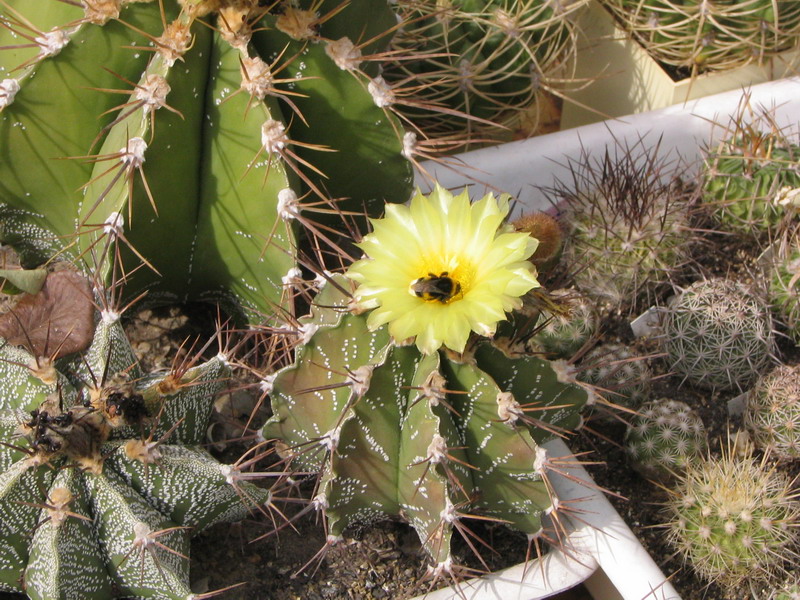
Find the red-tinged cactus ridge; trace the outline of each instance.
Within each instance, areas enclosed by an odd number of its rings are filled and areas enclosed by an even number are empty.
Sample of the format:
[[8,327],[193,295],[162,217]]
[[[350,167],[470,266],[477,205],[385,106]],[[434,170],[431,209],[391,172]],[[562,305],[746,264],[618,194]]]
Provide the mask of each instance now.
[[[403,202],[410,195],[411,167],[402,154],[403,131],[392,112],[376,105],[368,89],[373,74],[369,57],[383,48],[397,23],[385,2],[324,0],[304,3],[265,3],[254,0],[88,0],[80,2],[8,0],[0,5],[0,228],[0,239],[17,247],[26,266],[39,263],[66,248],[75,256],[112,251],[117,240],[128,272],[127,293],[133,298],[146,288],[150,299],[235,300],[252,319],[290,305],[283,279],[296,265],[299,223],[326,246],[339,242],[330,225],[344,232],[356,213],[380,214],[384,201]],[[350,41],[351,51],[335,53]]]
[[270,378],[267,387],[275,414],[261,431],[265,439],[277,439],[279,453],[297,469],[321,472],[313,505],[326,516],[330,543],[340,539],[348,527],[396,517],[411,523],[435,565],[433,573],[442,576],[456,572],[449,544],[454,530],[470,537],[468,518],[479,515],[509,524],[534,539],[542,533],[542,517],[557,508],[547,480],[552,464],[540,444],[551,436],[576,428],[587,396],[580,386],[565,381],[554,364],[532,357],[511,358],[487,342],[472,343],[463,354],[442,350],[424,354],[415,345],[391,340],[386,325],[370,331],[366,314],[350,313],[352,283],[337,276],[320,291],[311,314],[300,321],[306,341],[297,347],[295,362]]

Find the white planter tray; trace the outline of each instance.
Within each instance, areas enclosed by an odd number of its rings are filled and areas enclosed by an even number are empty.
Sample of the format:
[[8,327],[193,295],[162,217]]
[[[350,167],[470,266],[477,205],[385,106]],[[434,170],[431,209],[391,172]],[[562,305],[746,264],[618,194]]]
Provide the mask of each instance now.
[[[624,117],[465,153],[449,159],[449,166],[442,166],[430,161],[422,163],[423,168],[447,188],[457,190],[469,185],[472,199],[478,199],[488,191],[510,193],[518,202],[516,210],[525,213],[549,208],[544,193],[538,188],[552,186],[557,179],[569,180],[568,160],[578,160],[584,150],[599,158],[606,147],[613,148],[615,143],[632,146],[639,140],[654,145],[660,140],[662,151],[675,153],[689,164],[696,163],[702,156],[703,148],[722,137],[731,116],[737,114],[743,95],[743,90],[735,90],[648,112]],[[800,122],[800,76],[760,84],[749,89],[750,105],[755,109],[762,107],[773,110],[778,127],[797,127]],[[416,182],[424,190],[430,189],[430,184],[418,173]]]
[[[567,537],[564,550],[553,549],[541,559],[522,564],[482,577],[461,582],[458,589],[446,588],[417,597],[413,600],[535,600],[547,598],[582,584],[596,600],[681,600],[678,594],[626,524],[601,492],[597,490],[586,470],[578,464],[564,471],[586,484],[559,475],[551,474],[551,481],[561,502],[573,500],[578,502],[581,512],[581,521],[574,522],[575,528]],[[559,438],[545,444],[550,457],[568,456],[572,453]]]

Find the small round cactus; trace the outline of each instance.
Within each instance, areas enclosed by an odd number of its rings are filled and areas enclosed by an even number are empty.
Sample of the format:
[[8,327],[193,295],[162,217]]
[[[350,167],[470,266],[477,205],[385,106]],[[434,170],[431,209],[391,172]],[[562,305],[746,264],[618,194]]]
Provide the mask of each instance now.
[[787,333],[796,343],[800,343],[800,241],[793,249],[780,253],[775,262],[769,284],[769,295],[772,306],[780,323],[784,326]]
[[646,478],[661,481],[671,480],[675,473],[683,470],[688,463],[698,459],[706,454],[708,449],[708,437],[701,418],[686,403],[665,398],[645,403],[640,407],[628,428],[625,437],[625,448],[633,468]]
[[579,380],[600,390],[611,404],[635,411],[649,396],[653,374],[646,359],[636,355],[627,345],[610,343],[598,346],[584,357],[580,367]]
[[729,449],[722,457],[689,462],[665,506],[669,521],[666,525],[670,541],[687,562],[702,577],[721,586],[728,594],[745,584],[755,586],[774,579],[785,570],[784,563],[796,557],[798,538],[797,522],[800,517],[800,503],[787,478],[751,456],[735,457]]
[[597,331],[598,319],[595,308],[590,301],[574,290],[564,289],[551,291],[550,296],[564,308],[565,312],[557,314],[546,310],[541,310],[538,322],[542,324],[528,342],[528,349],[535,353],[544,353],[550,357],[567,359],[572,357],[587,341]]
[[745,425],[751,433],[753,440],[757,447],[767,450],[777,458],[788,461],[800,458],[800,368],[783,365],[778,367],[760,379],[748,394],[744,418]]
[[742,389],[748,387],[774,360],[775,343],[771,315],[765,301],[741,284],[720,277],[696,282],[687,288],[670,303],[663,319],[663,346],[671,369],[693,384],[710,389]]

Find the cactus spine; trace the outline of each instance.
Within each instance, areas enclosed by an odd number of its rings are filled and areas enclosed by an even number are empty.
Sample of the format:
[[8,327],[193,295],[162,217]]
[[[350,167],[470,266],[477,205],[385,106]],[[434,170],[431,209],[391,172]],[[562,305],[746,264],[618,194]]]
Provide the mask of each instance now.
[[748,393],[744,419],[745,425],[750,432],[757,447],[764,450],[780,460],[789,461],[800,458],[800,368],[782,365],[759,379],[756,384]]

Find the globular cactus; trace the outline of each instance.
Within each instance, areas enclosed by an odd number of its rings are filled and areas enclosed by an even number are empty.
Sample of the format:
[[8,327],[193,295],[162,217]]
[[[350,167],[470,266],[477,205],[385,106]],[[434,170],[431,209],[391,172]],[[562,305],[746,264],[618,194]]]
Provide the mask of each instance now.
[[616,343],[607,343],[598,346],[584,356],[578,367],[578,379],[597,389],[604,397],[611,407],[619,407],[633,411],[649,398],[653,374],[646,358],[639,356],[628,345]]
[[550,292],[550,297],[557,305],[561,312],[552,312],[545,309],[541,310],[538,319],[536,331],[527,344],[528,350],[534,353],[543,353],[548,358],[569,359],[596,333],[598,325],[598,317],[595,306],[589,300],[573,289],[560,289]]
[[751,234],[775,231],[785,218],[786,210],[782,200],[784,194],[800,186],[800,172],[797,167],[799,146],[791,142],[778,131],[762,132],[755,125],[733,124],[733,135],[724,140],[705,157],[703,171],[703,201],[723,230]]
[[632,418],[625,435],[625,449],[631,464],[636,471],[646,478],[658,481],[668,481],[685,468],[688,463],[704,458],[708,451],[708,436],[701,418],[686,403],[666,398],[644,403],[637,410],[637,414]]
[[795,343],[800,343],[800,241],[795,240],[794,245],[783,249],[779,249],[773,261],[769,282],[769,298],[778,321]]
[[74,257],[111,252],[117,238],[128,276],[127,293],[131,298],[147,288],[150,300],[237,300],[252,318],[289,307],[284,279],[295,266],[299,222],[322,244],[337,245],[331,222],[343,230],[346,213],[381,213],[384,201],[407,201],[412,178],[410,164],[403,155],[403,133],[398,120],[372,94],[374,66],[367,58],[384,46],[397,22],[387,3],[368,0],[270,3],[266,8],[259,0],[89,0],[80,2],[9,0],[0,7],[0,240],[13,244],[30,266],[66,249]]
[[669,65],[691,69],[693,73],[728,69],[751,63],[761,63],[777,53],[794,48],[800,31],[800,7],[791,2],[774,2],[770,0],[743,0],[735,2],[721,2],[658,0],[603,0],[630,33],[656,60]]
[[434,573],[441,575],[455,572],[449,543],[454,529],[464,533],[467,517],[473,514],[496,519],[536,539],[542,529],[542,517],[559,508],[548,487],[548,472],[555,467],[540,444],[555,433],[575,428],[580,422],[579,411],[587,396],[579,386],[567,382],[566,371],[557,364],[531,357],[511,358],[486,341],[468,345],[463,354],[442,350],[422,355],[416,347],[391,338],[386,325],[370,331],[366,315],[349,311],[351,282],[337,277],[324,287],[310,316],[301,320],[304,343],[297,348],[295,362],[266,381],[274,413],[263,429],[263,438],[278,440],[278,452],[302,471],[322,472],[313,504],[326,516],[330,544],[341,538],[345,528],[394,517],[411,523],[435,564]]
[[[408,119],[427,136],[457,135],[467,131],[492,129],[491,123],[515,128],[529,120],[528,128],[535,131],[537,113],[546,91],[557,91],[569,77],[576,50],[576,15],[587,4],[586,0],[566,2],[540,2],[532,0],[492,0],[488,2],[468,0],[400,0],[394,5],[403,23],[390,47],[394,53],[383,65],[383,76],[392,84],[414,83],[416,90],[408,99],[404,111]],[[495,126],[493,135],[500,132]]]
[[656,295],[688,259],[688,250],[693,239],[690,222],[694,200],[692,193],[681,185],[677,178],[677,171],[660,156],[658,148],[645,147],[643,140],[639,140],[634,146],[606,149],[602,157],[594,157],[585,152],[580,160],[569,164],[570,178],[545,191],[552,203],[562,208],[563,222],[569,227],[562,262],[575,272],[574,283],[584,294],[608,304],[615,309],[636,310],[643,301],[651,303]]
[[192,593],[189,586],[189,537],[216,523],[238,520],[270,503],[270,491],[251,484],[244,464],[222,465],[202,448],[215,394],[223,387],[229,370],[224,353],[202,363],[189,357],[165,373],[142,373],[113,306],[102,301],[90,345],[83,353],[61,356],[66,338],[50,337],[48,342],[34,341],[34,352],[0,338],[0,526],[0,591],[24,592],[32,599],[138,598],[196,600],[206,595]]
[[758,462],[752,456],[736,457],[731,449],[721,457],[689,462],[673,488],[665,507],[668,520],[666,524],[669,539],[686,562],[703,578],[721,586],[725,595],[751,588],[754,597],[761,597],[758,586],[785,573],[788,564],[796,560],[798,545],[798,519],[800,515],[800,503],[788,479],[763,461]]
[[800,581],[797,575],[793,575],[785,582],[770,596],[770,600],[800,600]]
[[671,301],[662,317],[663,338],[662,345],[670,369],[694,385],[709,389],[746,389],[773,362],[776,349],[772,321],[768,305],[760,296],[740,283],[720,278],[696,281]]
[[756,446],[780,460],[791,461],[800,458],[800,368],[782,365],[760,378],[748,393],[744,417],[744,422]]

